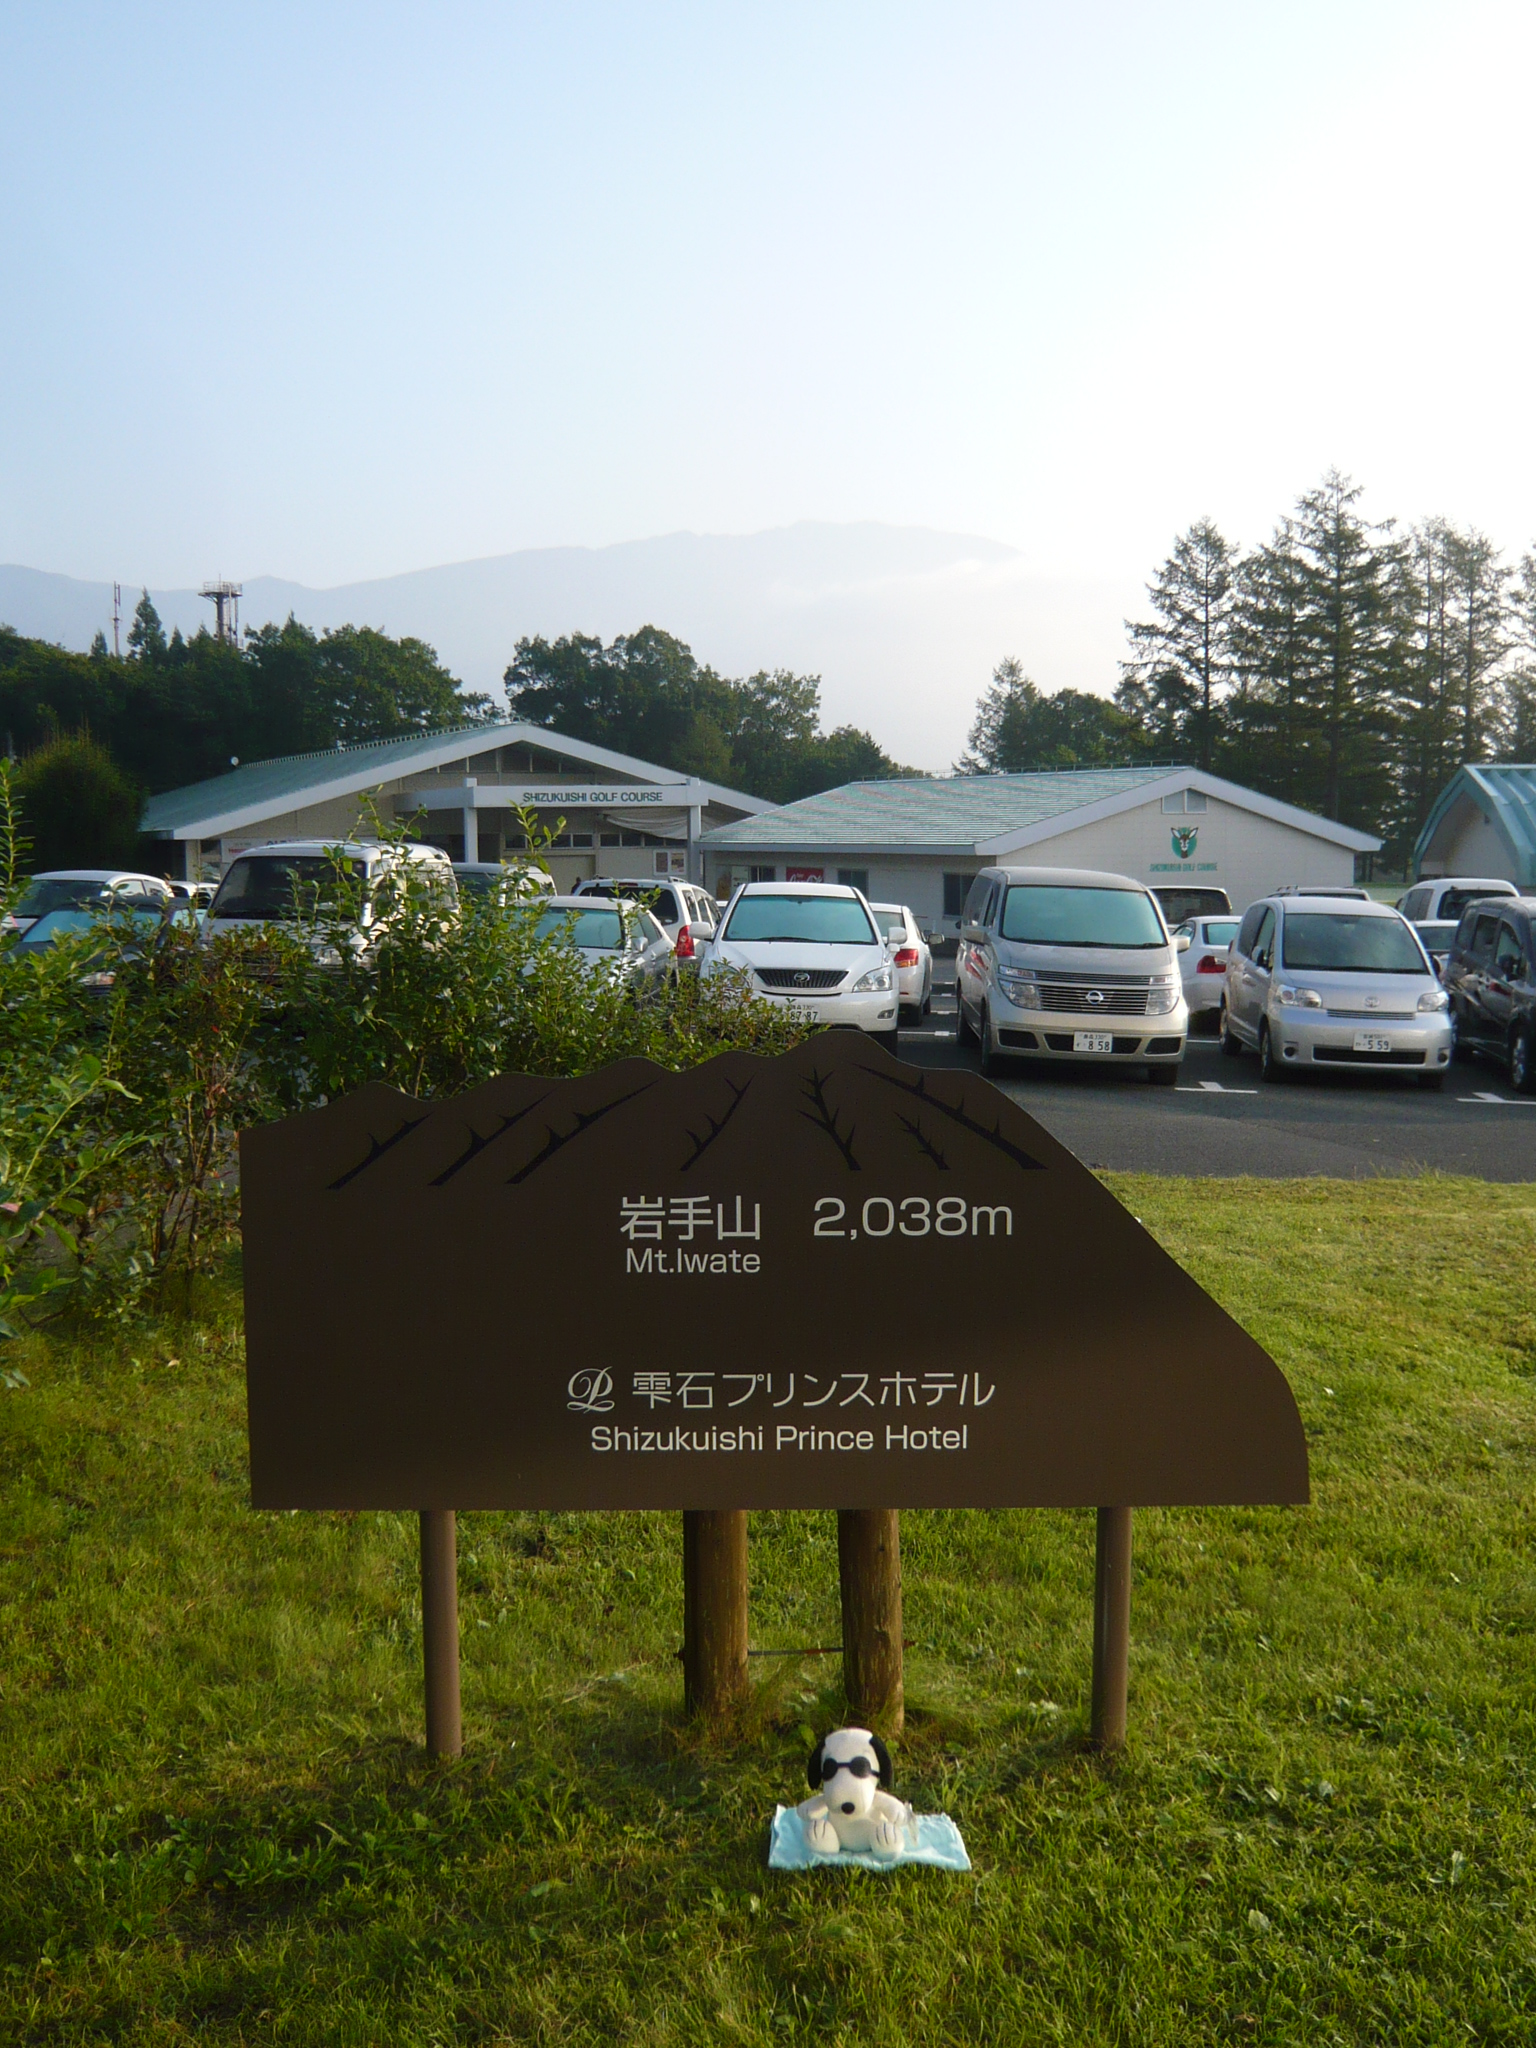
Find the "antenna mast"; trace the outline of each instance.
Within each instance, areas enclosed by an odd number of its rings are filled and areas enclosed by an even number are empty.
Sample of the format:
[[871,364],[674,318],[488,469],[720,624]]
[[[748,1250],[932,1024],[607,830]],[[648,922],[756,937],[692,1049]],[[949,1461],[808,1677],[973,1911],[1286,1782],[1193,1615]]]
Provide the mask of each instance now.
[[237,648],[239,643],[238,602],[243,593],[242,584],[221,580],[203,584],[199,594],[214,603],[216,610],[215,638],[223,644]]
[[121,618],[121,586],[119,582],[113,581],[113,609],[112,613],[114,658],[121,660],[120,630]]

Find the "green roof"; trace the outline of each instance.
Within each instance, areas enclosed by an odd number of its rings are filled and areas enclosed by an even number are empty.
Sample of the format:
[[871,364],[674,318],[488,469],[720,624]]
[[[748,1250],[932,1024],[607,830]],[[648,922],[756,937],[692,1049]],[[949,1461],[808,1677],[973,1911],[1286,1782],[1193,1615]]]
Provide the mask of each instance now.
[[[345,778],[358,777],[387,780],[420,765],[423,749],[441,753],[444,742],[475,741],[472,752],[497,743],[490,728],[479,726],[424,733],[419,731],[388,740],[354,744],[245,764],[225,774],[150,797],[145,807],[141,828],[146,833],[170,833],[209,817],[264,806],[278,808],[284,799],[300,800]],[[457,743],[446,750],[449,759],[467,750]]]
[[1160,766],[1078,769],[1010,775],[985,775],[857,782],[706,831],[699,842],[712,852],[747,851],[948,852],[992,858],[1056,836],[1049,828],[1058,820],[1089,823],[1181,788],[1194,788],[1219,801],[1259,814],[1357,852],[1376,850],[1382,842],[1375,837],[1190,767]]
[[[405,775],[420,773],[508,745],[526,745],[607,773],[663,786],[684,781],[684,774],[555,731],[515,721],[428,731],[248,763],[221,775],[149,798],[140,829],[151,836],[211,836],[249,821],[318,803],[329,797],[356,794]],[[744,811],[764,808],[758,799],[701,779],[699,785],[709,800]]]
[[709,831],[701,842],[712,849],[828,847],[970,847],[1107,799],[1123,796],[1145,784],[1167,782],[1171,772],[1166,766],[857,782]]
[[1416,874],[1428,856],[1433,839],[1450,811],[1461,800],[1470,801],[1485,815],[1509,851],[1514,871],[1511,878],[1525,891],[1536,890],[1536,764],[1486,763],[1464,765],[1440,794],[1415,844],[1414,857]]

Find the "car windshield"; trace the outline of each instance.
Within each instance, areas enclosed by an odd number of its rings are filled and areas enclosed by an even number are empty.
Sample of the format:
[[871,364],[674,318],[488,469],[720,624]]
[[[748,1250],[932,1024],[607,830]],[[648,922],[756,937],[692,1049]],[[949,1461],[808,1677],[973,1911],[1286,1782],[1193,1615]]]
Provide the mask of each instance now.
[[550,907],[541,912],[534,929],[539,940],[567,938],[577,947],[586,950],[616,950],[624,945],[624,919],[619,910],[609,907],[585,909]]
[[1395,917],[1345,914],[1293,913],[1284,918],[1283,964],[1287,970],[1329,970],[1424,975],[1428,970],[1419,944],[1410,927]]
[[1009,887],[1000,932],[1004,939],[1025,943],[1095,948],[1144,949],[1168,945],[1152,898],[1143,891],[1089,886],[1030,885]]
[[1239,926],[1239,920],[1235,918],[1228,920],[1209,920],[1203,926],[1205,944],[1213,946],[1229,946],[1235,939]]
[[745,894],[739,898],[723,935],[726,940],[741,942],[779,942],[809,944],[869,945],[878,941],[862,903],[856,897]]
[[[336,903],[337,865],[326,855],[262,855],[237,858],[222,881],[210,909],[211,917],[237,919],[280,919],[292,917],[297,909]],[[351,860],[340,864],[355,880],[363,876],[362,863]]]
[[63,908],[49,911],[37,919],[17,942],[19,947],[29,949],[41,949],[51,944],[59,938],[74,932],[94,928],[98,919],[91,910]]
[[39,918],[54,910],[64,908],[79,908],[104,902],[108,886],[98,879],[35,879],[28,885],[15,905],[13,913],[17,918]]
[[905,917],[900,909],[892,910],[884,906],[874,905],[873,910],[877,923],[895,945],[905,945],[908,941]]
[[485,898],[500,890],[504,882],[509,879],[504,871],[459,867],[454,870],[457,886],[461,897]]

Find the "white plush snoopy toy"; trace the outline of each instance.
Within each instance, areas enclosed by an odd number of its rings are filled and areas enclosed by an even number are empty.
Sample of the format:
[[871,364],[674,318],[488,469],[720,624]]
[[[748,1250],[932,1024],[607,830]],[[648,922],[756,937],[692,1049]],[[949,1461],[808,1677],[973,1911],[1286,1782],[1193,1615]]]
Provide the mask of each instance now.
[[804,1821],[807,1844],[816,1854],[832,1856],[844,1849],[895,1857],[908,1842],[913,1824],[912,1808],[891,1794],[892,1768],[889,1753],[880,1738],[863,1728],[841,1728],[823,1737],[808,1760],[808,1779],[816,1794],[795,1809]]

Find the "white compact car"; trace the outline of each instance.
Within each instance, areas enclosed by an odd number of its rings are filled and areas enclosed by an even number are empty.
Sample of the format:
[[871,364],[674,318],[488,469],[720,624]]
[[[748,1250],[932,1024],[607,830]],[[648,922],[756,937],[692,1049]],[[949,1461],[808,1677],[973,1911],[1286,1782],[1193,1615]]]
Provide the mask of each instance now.
[[928,1014],[931,1005],[932,973],[931,951],[909,906],[873,902],[870,907],[893,948],[893,964],[896,974],[900,1020],[915,1024]]
[[1185,999],[1193,1027],[1196,1017],[1219,1016],[1224,998],[1228,951],[1238,932],[1240,920],[1236,915],[1194,917],[1173,928],[1175,943],[1188,940],[1180,954],[1179,963]]
[[30,878],[5,922],[7,927],[21,934],[49,912],[61,910],[102,911],[118,907],[134,910],[163,908],[172,898],[172,884],[160,878],[132,871],[83,868],[47,871]]
[[735,968],[750,971],[756,995],[798,1009],[816,1023],[859,1029],[896,1051],[898,997],[891,945],[861,892],[849,886],[805,883],[748,883],[734,891],[716,934],[699,945],[699,973],[709,975]]

